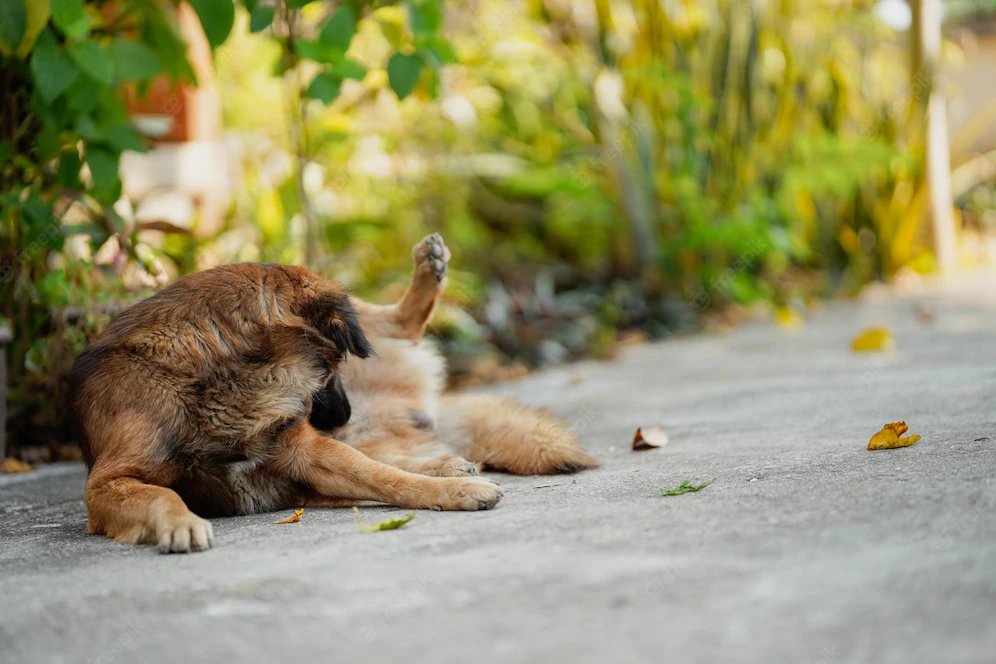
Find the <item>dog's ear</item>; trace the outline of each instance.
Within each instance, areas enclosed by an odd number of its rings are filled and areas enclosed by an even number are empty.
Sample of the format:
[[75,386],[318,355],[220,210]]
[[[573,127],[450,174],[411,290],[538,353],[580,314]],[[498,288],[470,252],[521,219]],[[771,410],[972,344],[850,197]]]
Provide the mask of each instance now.
[[373,354],[373,350],[359,322],[358,316],[347,297],[343,297],[338,308],[338,314],[334,323],[330,326],[329,337],[338,347],[361,359],[368,358]]
[[349,352],[359,358],[367,358],[373,354],[373,350],[361,326],[356,312],[351,303],[348,295],[342,287],[334,282],[320,281],[317,286],[309,285],[296,304],[298,314],[314,326],[322,336],[333,344],[342,358]]

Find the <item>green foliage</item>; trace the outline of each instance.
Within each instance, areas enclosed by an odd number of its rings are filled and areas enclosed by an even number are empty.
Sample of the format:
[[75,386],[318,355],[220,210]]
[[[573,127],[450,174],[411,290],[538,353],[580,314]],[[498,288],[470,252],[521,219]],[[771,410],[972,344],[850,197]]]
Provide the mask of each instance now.
[[226,40],[233,26],[235,14],[233,1],[227,0],[188,0],[198,16],[207,38],[212,48],[216,48]]
[[[123,93],[139,97],[155,77],[166,74],[173,83],[196,83],[177,25],[174,2],[75,0],[8,0],[0,4],[0,97],[4,100],[0,114],[0,289],[3,305],[0,314],[13,323],[15,340],[9,349],[12,391],[16,398],[13,416],[49,426],[61,422],[60,410],[47,406],[59,398],[59,385],[72,359],[109,317],[93,312],[113,311],[146,292],[121,280],[124,273],[135,270],[151,279],[165,279],[157,252],[137,238],[135,224],[122,218],[114,207],[122,192],[119,166],[122,151],[146,151],[145,141],[129,123]],[[347,57],[363,4],[342,4],[332,12],[327,3],[241,1],[253,32],[266,32],[281,51],[279,70],[290,86],[287,94],[333,103],[344,81],[364,79],[368,68]],[[189,0],[213,50],[221,47],[235,25],[236,4],[228,0]],[[419,38],[438,41],[432,16],[441,12],[439,1],[413,10],[412,17],[430,17],[418,25]],[[181,267],[191,265],[192,240],[167,238],[161,251],[171,252]],[[77,234],[85,237],[84,249],[69,250],[67,240]],[[410,95],[418,81],[401,77],[399,92]],[[284,190],[294,205],[308,209],[292,186]],[[93,254],[103,246],[111,257],[96,265]],[[318,70],[302,90],[300,70]],[[112,297],[96,303],[96,291]],[[304,133],[298,149],[309,150]],[[167,225],[159,228],[168,233],[177,231]]]

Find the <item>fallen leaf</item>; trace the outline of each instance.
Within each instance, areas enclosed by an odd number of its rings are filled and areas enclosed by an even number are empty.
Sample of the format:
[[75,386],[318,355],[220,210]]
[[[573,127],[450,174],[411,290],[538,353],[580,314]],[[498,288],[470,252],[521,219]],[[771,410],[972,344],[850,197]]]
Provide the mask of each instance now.
[[667,496],[672,496],[681,495],[685,493],[698,491],[706,487],[715,482],[715,477],[714,479],[697,486],[690,484],[697,479],[693,477],[685,480],[676,488],[668,490],[660,490],[662,495]]
[[871,450],[892,449],[911,446],[922,438],[918,435],[914,435],[906,437],[900,437],[908,431],[908,427],[904,420],[887,424],[878,432],[871,437],[867,449]]
[[642,451],[661,447],[666,445],[669,441],[669,437],[660,424],[656,425],[645,430],[638,428],[633,441],[632,449],[635,451]]
[[568,384],[573,386],[578,385],[585,383],[586,379],[585,375],[581,372],[577,372],[569,379]]
[[35,469],[34,464],[27,463],[18,459],[11,457],[6,457],[0,464],[0,473],[10,474],[30,472]]
[[915,315],[918,321],[925,324],[929,324],[935,321],[936,314],[928,309],[923,304],[916,304],[913,309]]
[[358,508],[353,507],[356,517],[357,522],[360,526],[363,533],[368,533],[398,529],[405,525],[415,517],[416,512],[413,512],[407,516],[392,517],[374,524],[365,524],[360,520]]
[[553,487],[560,486],[560,484],[558,483],[552,483],[550,484],[546,484],[536,485],[534,488],[536,489]]
[[283,520],[279,521],[274,521],[273,524],[279,524],[296,523],[301,521],[301,515],[305,512],[304,508],[300,508],[295,510],[295,514]]
[[797,330],[803,325],[804,321],[797,311],[790,307],[782,306],[777,309],[775,315],[775,321],[778,326],[786,330]]
[[888,328],[882,327],[872,327],[865,330],[852,340],[852,351],[859,352],[878,351],[891,350],[895,345],[892,335]]

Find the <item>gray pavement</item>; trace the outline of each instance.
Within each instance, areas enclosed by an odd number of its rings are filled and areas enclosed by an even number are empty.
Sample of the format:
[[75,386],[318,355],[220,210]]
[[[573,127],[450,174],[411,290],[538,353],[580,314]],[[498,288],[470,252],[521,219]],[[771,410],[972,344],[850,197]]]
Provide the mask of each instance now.
[[[403,530],[362,535],[349,510],[308,510],[300,524],[272,526],[273,515],[216,520],[214,551],[170,556],[85,535],[84,470],[76,465],[52,466],[25,476],[0,477],[0,662],[272,660],[370,661],[651,662],[995,662],[996,642],[996,277],[982,274],[945,284],[922,285],[905,294],[878,290],[857,301],[829,304],[794,335],[766,323],[628,349],[617,361],[566,366],[491,389],[552,410],[572,422],[603,466],[577,475],[551,478],[501,477],[507,496],[494,512],[420,514]],[[889,324],[898,344],[892,353],[860,356],[849,351],[850,340],[864,325]],[[899,418],[924,438],[910,449],[866,452],[871,433]],[[629,450],[634,429],[660,421],[671,434],[669,446],[645,453]],[[717,482],[699,493],[664,498],[653,490],[676,485],[691,475]],[[372,507],[363,514],[368,522],[404,511]],[[926,324],[913,311],[918,302],[937,316]]]

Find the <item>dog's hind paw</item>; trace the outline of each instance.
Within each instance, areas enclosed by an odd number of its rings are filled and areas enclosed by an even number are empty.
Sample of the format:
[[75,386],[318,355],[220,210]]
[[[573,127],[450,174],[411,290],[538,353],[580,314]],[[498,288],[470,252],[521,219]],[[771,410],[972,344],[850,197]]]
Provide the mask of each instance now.
[[448,269],[448,263],[452,255],[439,233],[433,233],[422,240],[413,247],[413,258],[415,262],[416,272],[430,274],[437,283],[442,281],[446,276]]
[[421,474],[438,477],[461,477],[474,476],[478,475],[478,468],[476,464],[460,457],[456,456],[441,456],[427,462],[417,471]]

